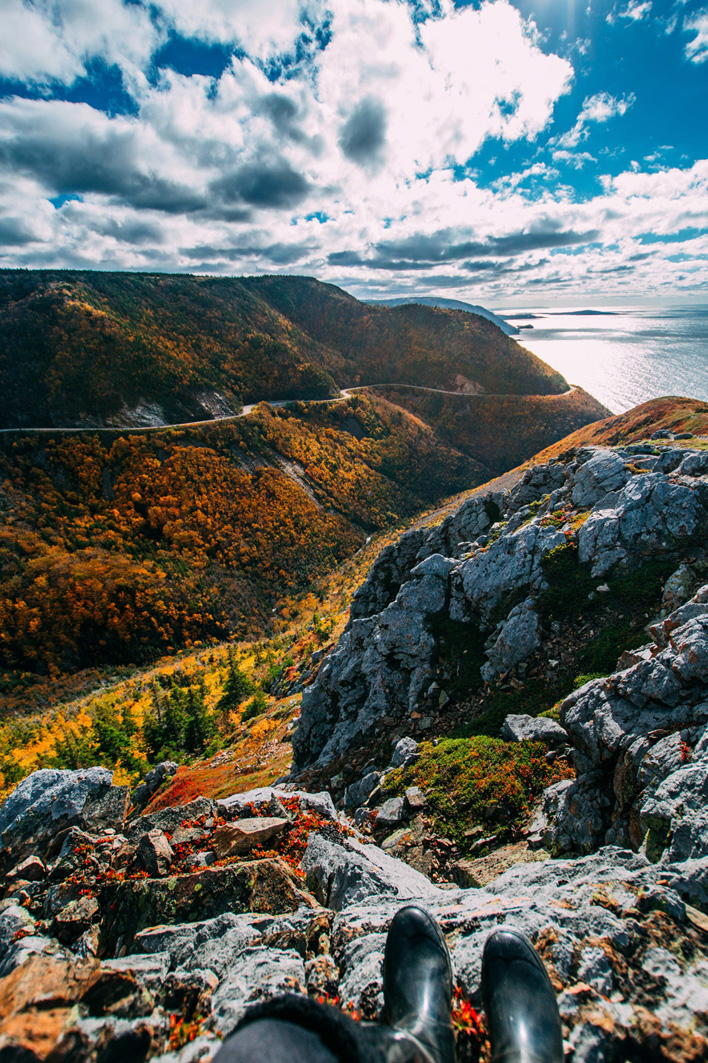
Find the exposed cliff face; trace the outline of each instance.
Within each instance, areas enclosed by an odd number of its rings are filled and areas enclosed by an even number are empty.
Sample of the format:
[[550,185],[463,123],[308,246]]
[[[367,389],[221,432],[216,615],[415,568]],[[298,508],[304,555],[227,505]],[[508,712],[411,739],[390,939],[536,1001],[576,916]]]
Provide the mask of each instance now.
[[451,663],[440,650],[443,638],[469,661],[478,653],[477,681],[493,682],[519,666],[535,651],[542,651],[551,634],[563,638],[552,618],[555,599],[583,601],[607,592],[604,581],[612,575],[635,572],[649,561],[664,560],[669,567],[687,559],[694,570],[705,554],[705,534],[708,527],[708,453],[696,450],[643,445],[614,449],[588,448],[530,469],[510,492],[474,498],[430,532],[412,531],[381,554],[353,602],[350,624],[303,698],[302,720],[293,742],[296,768],[326,764],[393,723],[409,721],[412,713],[426,713],[436,708]]

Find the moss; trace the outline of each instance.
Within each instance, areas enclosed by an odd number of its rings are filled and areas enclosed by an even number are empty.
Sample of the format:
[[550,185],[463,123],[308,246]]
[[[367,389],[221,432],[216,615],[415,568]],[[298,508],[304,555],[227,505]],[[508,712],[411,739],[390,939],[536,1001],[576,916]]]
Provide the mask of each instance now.
[[467,738],[443,739],[437,744],[425,743],[421,746],[419,759],[408,767],[391,772],[386,781],[386,788],[392,793],[402,793],[407,786],[418,785],[425,791],[434,824],[440,831],[454,840],[465,850],[470,846],[466,834],[473,827],[482,826],[499,839],[508,839],[515,835],[524,822],[533,803],[545,787],[569,775],[570,769],[547,764],[544,758],[546,750],[542,744],[529,742],[510,743],[484,736]]

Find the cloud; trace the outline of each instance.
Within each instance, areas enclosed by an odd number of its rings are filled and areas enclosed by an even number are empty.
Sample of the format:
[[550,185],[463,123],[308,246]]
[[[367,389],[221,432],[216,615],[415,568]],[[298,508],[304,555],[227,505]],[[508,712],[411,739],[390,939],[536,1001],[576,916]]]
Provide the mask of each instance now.
[[13,80],[31,83],[46,83],[54,81],[69,83],[86,73],[88,59],[103,59],[108,65],[119,64],[129,78],[146,66],[162,37],[141,4],[125,4],[120,0],[36,0],[32,4],[21,0],[3,0],[0,10],[0,76]]
[[212,189],[228,203],[242,202],[254,207],[265,208],[285,209],[296,206],[307,196],[310,187],[303,175],[292,169],[286,161],[279,161],[271,164],[248,163],[232,173],[220,178],[211,185]]
[[631,0],[622,8],[615,7],[606,17],[606,21],[612,26],[618,19],[622,19],[632,22],[642,21],[650,16],[653,7],[652,0]]
[[86,105],[61,102],[17,99],[0,103],[0,168],[36,179],[48,193],[56,195],[76,193],[94,193],[117,197],[139,209],[153,209],[170,213],[186,213],[205,206],[204,196],[193,188],[157,173],[148,164],[151,136],[132,121],[118,118],[110,119]]
[[684,32],[695,32],[694,38],[685,45],[684,53],[686,58],[693,63],[700,64],[708,60],[708,11],[697,12],[692,18],[685,19],[683,25]]
[[275,52],[282,52],[290,48],[303,28],[303,20],[309,6],[297,0],[278,0],[277,5],[259,0],[181,0],[156,0],[156,10],[184,36],[205,41],[239,45],[254,57],[263,58]]
[[[0,9],[0,70],[30,86],[15,98],[0,99],[0,264],[219,272],[309,272],[363,294],[441,288],[478,302],[546,286],[599,285],[603,274],[649,293],[681,280],[668,252],[683,256],[681,271],[705,270],[706,235],[680,236],[707,227],[708,173],[698,164],[670,169],[655,152],[637,149],[636,172],[617,173],[619,156],[590,151],[592,128],[627,113],[635,98],[600,92],[586,96],[570,131],[550,138],[556,105],[572,88],[578,51],[566,41],[560,56],[508,0],[487,0],[457,8],[452,0],[240,0],[156,0],[150,5],[112,0],[5,0]],[[70,86],[79,77],[96,90],[95,70],[106,63],[132,101],[130,112],[111,116],[93,107],[51,98],[59,81]],[[178,39],[194,49],[218,45],[219,64],[189,77],[190,63],[160,64],[160,48]],[[685,54],[695,64],[703,60],[702,14],[683,24],[693,34]],[[678,233],[664,252],[658,244],[649,258],[636,233]],[[647,5],[621,1],[615,17],[636,23]],[[503,174],[490,182],[485,160],[493,153]],[[572,167],[583,173],[566,185]]]
[[588,124],[593,123],[603,123],[616,116],[623,116],[634,103],[636,98],[633,92],[619,99],[606,92],[601,92],[585,98],[581,111],[572,129],[555,140],[555,144],[561,149],[567,149],[575,147],[588,136]]
[[344,155],[359,165],[365,166],[383,162],[383,151],[386,140],[386,113],[383,103],[368,96],[356,106],[342,128],[339,138],[339,145]]

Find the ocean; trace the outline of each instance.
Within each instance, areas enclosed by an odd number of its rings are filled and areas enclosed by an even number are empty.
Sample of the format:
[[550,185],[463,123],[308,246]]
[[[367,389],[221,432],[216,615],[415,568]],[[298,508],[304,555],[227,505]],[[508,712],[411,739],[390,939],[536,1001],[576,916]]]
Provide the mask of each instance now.
[[515,339],[564,375],[570,384],[581,386],[615,413],[620,413],[652,398],[669,395],[708,400],[708,305],[678,308],[640,308],[577,310],[539,308],[527,311],[495,311],[515,326],[533,325],[531,329],[523,329]]

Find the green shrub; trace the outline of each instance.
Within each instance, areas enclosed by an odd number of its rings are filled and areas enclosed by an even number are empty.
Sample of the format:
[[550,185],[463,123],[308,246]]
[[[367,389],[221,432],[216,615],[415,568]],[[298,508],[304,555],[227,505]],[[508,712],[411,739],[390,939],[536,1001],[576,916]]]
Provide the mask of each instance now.
[[545,787],[571,774],[567,765],[548,765],[545,760],[546,747],[538,742],[508,743],[484,736],[443,740],[437,744],[425,743],[420,747],[420,757],[413,764],[388,774],[385,785],[389,791],[402,793],[408,785],[419,785],[426,794],[434,823],[440,832],[452,838],[465,850],[470,844],[465,832],[480,825],[500,839],[509,839],[518,832],[533,804]]

